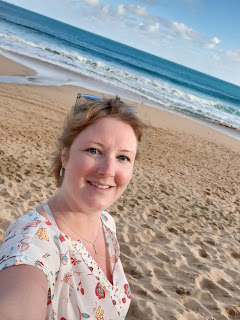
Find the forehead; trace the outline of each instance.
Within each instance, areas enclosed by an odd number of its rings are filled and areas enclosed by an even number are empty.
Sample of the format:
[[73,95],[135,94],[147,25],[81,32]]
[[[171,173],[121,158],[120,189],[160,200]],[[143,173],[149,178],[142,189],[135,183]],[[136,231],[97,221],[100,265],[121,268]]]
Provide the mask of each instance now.
[[99,120],[94,124],[90,126],[85,129],[80,133],[78,135],[73,142],[72,147],[79,145],[88,144],[86,143],[93,142],[100,143],[107,147],[110,146],[116,146],[120,149],[128,149],[134,151],[137,147],[137,139],[133,130],[131,126],[124,122],[113,118],[107,117]]

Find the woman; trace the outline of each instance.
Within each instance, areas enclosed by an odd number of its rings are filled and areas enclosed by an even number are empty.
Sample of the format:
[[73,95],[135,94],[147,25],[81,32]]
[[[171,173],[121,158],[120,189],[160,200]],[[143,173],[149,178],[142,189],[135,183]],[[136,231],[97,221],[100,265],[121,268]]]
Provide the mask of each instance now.
[[135,111],[122,102],[119,98],[105,100],[92,96],[79,94],[76,103],[68,115],[62,133],[59,138],[53,164],[53,170],[59,190],[47,203],[35,209],[29,214],[21,217],[12,223],[7,230],[0,252],[0,319],[48,319],[67,320],[84,319],[111,320],[124,319],[130,304],[130,289],[124,274],[119,257],[119,247],[116,237],[116,228],[112,217],[104,210],[119,198],[131,180],[134,162],[137,154],[137,148],[145,125],[137,116]]

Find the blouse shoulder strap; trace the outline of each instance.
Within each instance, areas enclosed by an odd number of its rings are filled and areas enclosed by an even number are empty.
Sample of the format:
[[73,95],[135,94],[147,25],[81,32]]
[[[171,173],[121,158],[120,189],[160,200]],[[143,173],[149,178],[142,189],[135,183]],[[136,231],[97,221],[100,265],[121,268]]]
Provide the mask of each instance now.
[[52,224],[53,225],[57,227],[57,225],[53,215],[47,202],[42,205],[45,212],[48,218],[48,219]]

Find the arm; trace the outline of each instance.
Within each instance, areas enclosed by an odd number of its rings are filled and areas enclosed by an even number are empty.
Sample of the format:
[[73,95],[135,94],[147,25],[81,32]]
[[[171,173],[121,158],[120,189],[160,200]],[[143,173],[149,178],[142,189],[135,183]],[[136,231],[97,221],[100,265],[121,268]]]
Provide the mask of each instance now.
[[35,267],[27,265],[19,265],[6,268],[0,272],[0,319],[9,320],[16,320],[14,319],[23,320],[45,320],[47,307],[47,299],[48,281],[45,275],[42,271]]

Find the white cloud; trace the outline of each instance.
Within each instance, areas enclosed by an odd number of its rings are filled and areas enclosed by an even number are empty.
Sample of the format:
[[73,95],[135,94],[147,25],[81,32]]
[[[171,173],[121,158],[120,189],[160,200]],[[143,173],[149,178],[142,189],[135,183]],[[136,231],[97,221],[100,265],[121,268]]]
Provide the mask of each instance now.
[[221,57],[217,54],[216,54],[212,56],[213,60],[217,62],[221,60]]
[[82,0],[89,5],[94,6],[98,6],[100,4],[99,0]]
[[233,61],[234,62],[238,62],[239,64],[240,60],[240,49],[229,49],[231,50],[227,50],[226,53],[227,57]]
[[159,23],[151,24],[146,24],[140,23],[139,26],[140,29],[144,31],[149,33],[153,33],[159,31],[160,24]]
[[136,15],[141,16],[143,17],[148,15],[147,10],[146,12],[146,7],[138,6],[140,5],[135,6],[133,5],[129,5],[128,8],[129,12],[130,12]]
[[108,14],[109,12],[110,6],[109,5],[105,5],[104,7],[103,5],[102,12],[104,14]]
[[152,32],[150,33],[158,31],[160,26],[160,24],[158,23],[154,23],[156,24],[150,25],[148,27],[148,32]]
[[176,32],[182,38],[186,40],[192,40],[195,32],[193,30],[182,23],[174,22],[173,22],[169,24],[170,29]]
[[117,13],[118,15],[122,15],[122,16],[126,14],[126,9],[124,5],[125,4],[121,4],[119,5],[118,5],[117,9]]
[[217,45],[222,41],[216,37],[215,37],[210,40],[204,43],[204,48],[209,49],[214,49],[216,46]]
[[156,3],[156,0],[138,0],[143,3],[152,4]]

